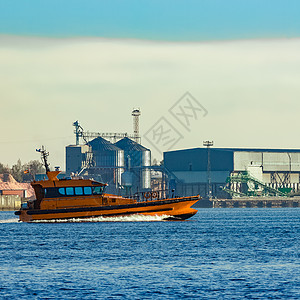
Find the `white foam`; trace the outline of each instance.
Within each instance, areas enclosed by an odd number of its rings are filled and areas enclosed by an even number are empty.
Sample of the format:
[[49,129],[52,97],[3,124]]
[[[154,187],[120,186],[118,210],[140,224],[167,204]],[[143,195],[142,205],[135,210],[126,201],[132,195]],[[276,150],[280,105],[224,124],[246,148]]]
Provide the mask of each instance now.
[[3,223],[1,224],[6,223],[18,223],[19,219],[16,218],[12,219],[0,220],[0,223]]
[[152,216],[139,214],[135,214],[135,215],[126,216],[108,217],[101,217],[81,218],[63,219],[43,220],[36,220],[32,222],[37,223],[63,223],[70,222],[68,223],[87,222],[145,222],[158,221],[162,221],[169,216],[164,215],[158,216]]

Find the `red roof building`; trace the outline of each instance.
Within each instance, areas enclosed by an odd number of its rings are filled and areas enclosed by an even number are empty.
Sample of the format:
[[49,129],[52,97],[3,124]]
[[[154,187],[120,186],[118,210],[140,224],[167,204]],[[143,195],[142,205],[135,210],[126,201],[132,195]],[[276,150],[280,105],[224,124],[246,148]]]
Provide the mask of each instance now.
[[15,180],[11,174],[6,173],[4,174],[0,174],[0,195],[17,195],[24,198],[34,198],[34,191],[30,183],[20,183]]

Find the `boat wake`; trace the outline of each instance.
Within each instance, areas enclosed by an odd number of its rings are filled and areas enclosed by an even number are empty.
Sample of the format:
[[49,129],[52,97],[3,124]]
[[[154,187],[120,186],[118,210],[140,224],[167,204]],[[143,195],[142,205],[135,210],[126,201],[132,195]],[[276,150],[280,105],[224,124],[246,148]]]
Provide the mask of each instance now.
[[165,221],[163,220],[169,216],[163,215],[159,216],[135,215],[131,215],[129,216],[105,217],[101,217],[81,218],[64,219],[42,220],[35,220],[31,222],[34,223],[72,223],[91,222],[144,222],[161,221]]
[[0,222],[1,224],[6,223],[18,223],[19,220],[16,218],[12,219],[10,219],[0,220]]

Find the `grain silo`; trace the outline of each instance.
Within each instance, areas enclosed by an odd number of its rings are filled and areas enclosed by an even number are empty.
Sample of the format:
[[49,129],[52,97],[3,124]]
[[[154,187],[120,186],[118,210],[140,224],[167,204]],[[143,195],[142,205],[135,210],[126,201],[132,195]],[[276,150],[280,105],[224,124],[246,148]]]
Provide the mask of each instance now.
[[121,176],[124,170],[124,151],[116,146],[110,142],[101,137],[97,137],[90,142],[89,143],[92,149],[94,162],[95,164],[95,168],[100,174],[104,182],[111,184],[113,183],[117,188],[121,183]]
[[131,172],[133,175],[133,185],[138,187],[143,190],[147,189],[151,189],[151,173],[150,169],[151,165],[151,151],[143,146],[132,140],[126,137],[115,143],[115,147],[116,146],[124,151],[124,165],[127,172]]

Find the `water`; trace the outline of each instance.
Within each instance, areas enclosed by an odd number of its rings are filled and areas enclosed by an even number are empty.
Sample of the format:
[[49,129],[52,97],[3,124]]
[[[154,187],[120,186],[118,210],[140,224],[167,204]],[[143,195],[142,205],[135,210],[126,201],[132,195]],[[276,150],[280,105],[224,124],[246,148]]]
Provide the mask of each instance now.
[[300,209],[200,209],[197,215],[187,221],[164,221],[144,219],[129,222],[130,218],[118,220],[112,219],[108,222],[66,223],[18,223],[12,212],[0,212],[1,243],[0,270],[0,299],[181,299],[300,299]]

